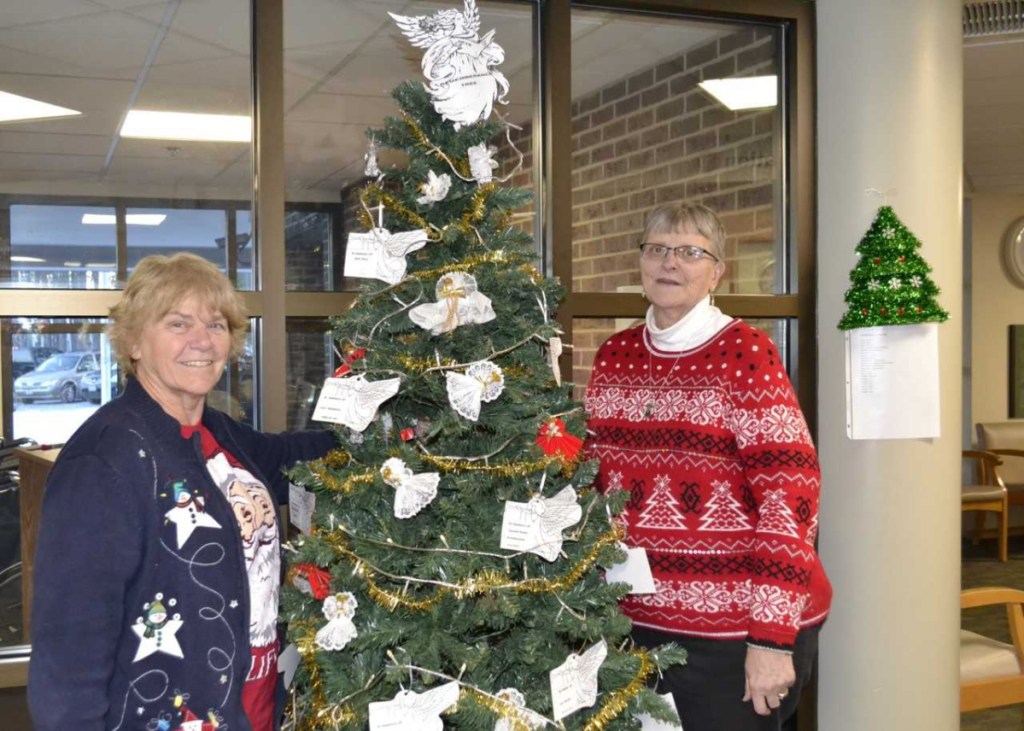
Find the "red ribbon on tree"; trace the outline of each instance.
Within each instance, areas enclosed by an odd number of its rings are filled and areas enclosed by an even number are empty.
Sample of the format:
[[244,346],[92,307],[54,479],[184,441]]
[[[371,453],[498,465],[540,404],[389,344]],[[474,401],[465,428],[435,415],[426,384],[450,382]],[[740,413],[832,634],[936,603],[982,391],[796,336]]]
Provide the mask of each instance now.
[[351,364],[356,361],[366,356],[366,348],[355,348],[349,347],[345,349],[344,362],[333,372],[332,377],[336,378],[343,376],[351,371]]
[[305,589],[297,579],[308,584],[313,597],[322,602],[330,593],[329,581],[330,577],[329,572],[313,564],[304,563],[293,566],[289,572],[292,582],[300,591]]
[[567,431],[564,422],[558,418],[552,418],[541,425],[536,442],[544,453],[550,455],[561,455],[568,460],[573,460],[581,449],[583,441]]

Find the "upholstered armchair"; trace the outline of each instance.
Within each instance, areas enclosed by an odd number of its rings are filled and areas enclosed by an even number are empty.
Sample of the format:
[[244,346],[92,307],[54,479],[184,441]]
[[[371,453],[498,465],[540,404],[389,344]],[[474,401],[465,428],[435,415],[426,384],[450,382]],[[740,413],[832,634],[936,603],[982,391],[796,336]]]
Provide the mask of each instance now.
[[1024,420],[1002,422],[986,422],[976,424],[978,448],[999,455],[1002,461],[999,471],[1001,477],[1008,490],[1009,503],[1024,505]]
[[1003,587],[982,587],[961,591],[961,610],[996,605],[1005,605],[1010,643],[961,629],[960,634],[960,711],[965,712],[1000,706],[1024,703],[1024,610],[1024,591]]

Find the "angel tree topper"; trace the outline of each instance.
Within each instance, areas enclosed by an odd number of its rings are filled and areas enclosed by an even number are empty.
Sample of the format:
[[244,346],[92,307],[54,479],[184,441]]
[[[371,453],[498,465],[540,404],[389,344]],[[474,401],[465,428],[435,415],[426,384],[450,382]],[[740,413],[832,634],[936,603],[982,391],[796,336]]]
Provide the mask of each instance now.
[[503,74],[494,67],[504,62],[504,50],[493,41],[494,29],[481,38],[479,34],[480,20],[475,0],[464,0],[464,11],[449,9],[438,11],[432,16],[404,16],[388,13],[415,47],[428,49],[421,62],[422,71],[430,83],[426,87],[431,96],[435,110],[445,119],[453,122],[455,130],[486,118],[490,115],[494,101],[505,104],[509,85]]

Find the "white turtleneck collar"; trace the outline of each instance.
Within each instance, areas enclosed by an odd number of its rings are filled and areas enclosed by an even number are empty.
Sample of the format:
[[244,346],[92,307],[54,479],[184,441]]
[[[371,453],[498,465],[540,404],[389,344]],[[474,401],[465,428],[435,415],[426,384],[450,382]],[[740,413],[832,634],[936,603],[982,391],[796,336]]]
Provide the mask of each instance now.
[[700,300],[690,311],[678,321],[667,328],[661,329],[655,324],[654,306],[649,307],[646,316],[646,327],[645,338],[655,349],[668,352],[678,352],[690,350],[704,344],[734,319],[724,314],[716,307],[711,305],[710,295]]

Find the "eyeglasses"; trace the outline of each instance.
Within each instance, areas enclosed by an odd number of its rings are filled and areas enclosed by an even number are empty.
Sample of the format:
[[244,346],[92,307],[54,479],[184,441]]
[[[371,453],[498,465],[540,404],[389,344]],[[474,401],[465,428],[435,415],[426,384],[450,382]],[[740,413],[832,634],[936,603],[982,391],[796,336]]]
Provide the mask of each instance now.
[[652,243],[642,243],[639,247],[644,258],[652,260],[665,260],[671,252],[675,256],[677,261],[688,263],[697,263],[703,259],[708,258],[717,263],[721,260],[710,252],[698,246],[692,245],[685,245],[677,247],[669,247],[664,245]]

